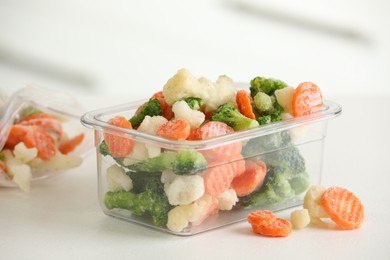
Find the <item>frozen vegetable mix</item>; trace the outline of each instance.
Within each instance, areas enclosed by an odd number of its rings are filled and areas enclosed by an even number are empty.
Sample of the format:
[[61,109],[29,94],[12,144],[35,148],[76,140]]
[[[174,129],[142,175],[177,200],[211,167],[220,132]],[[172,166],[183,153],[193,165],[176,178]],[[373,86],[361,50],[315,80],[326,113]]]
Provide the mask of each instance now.
[[[110,130],[104,129],[97,146],[104,165],[103,200],[105,209],[109,212],[125,212],[149,219],[151,224],[179,233],[191,227],[196,227],[211,218],[241,209],[267,208],[303,195],[311,183],[310,174],[305,158],[288,130],[270,132],[258,136],[248,135],[248,139],[232,138],[222,144],[215,144],[214,140],[268,126],[276,125],[281,121],[317,112],[322,103],[322,96],[313,83],[305,83],[295,88],[279,80],[257,76],[250,81],[249,89],[239,89],[231,78],[222,75],[214,82],[203,77],[197,78],[185,69],[181,69],[166,82],[161,91],[156,93],[131,113],[113,114],[105,119],[108,125],[118,127]],[[292,226],[290,222],[276,217],[265,212],[261,218],[254,216],[255,221],[263,221],[266,217],[268,222],[254,225],[254,232],[268,236],[287,236],[291,231]],[[118,128],[123,129],[123,133],[119,132]],[[144,136],[149,134],[151,140]]]

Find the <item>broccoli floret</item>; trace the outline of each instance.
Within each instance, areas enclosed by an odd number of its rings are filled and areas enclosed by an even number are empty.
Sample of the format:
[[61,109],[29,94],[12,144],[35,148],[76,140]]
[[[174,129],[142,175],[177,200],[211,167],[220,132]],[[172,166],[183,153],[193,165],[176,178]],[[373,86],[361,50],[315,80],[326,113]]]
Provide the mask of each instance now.
[[138,163],[126,166],[125,167],[133,171],[142,172],[161,172],[165,170],[172,170],[175,174],[182,175],[190,175],[195,174],[204,170],[207,168],[207,162],[203,155],[199,152],[194,150],[181,150],[174,152],[166,151],[158,156]]
[[250,157],[254,157],[262,154],[281,149],[287,147],[291,145],[291,138],[288,131],[280,131],[270,134],[250,139],[243,147],[242,154],[245,158]]
[[256,77],[250,81],[250,92],[253,99],[258,92],[262,92],[268,95],[273,95],[276,89],[281,89],[287,86],[287,84],[281,81],[269,78],[260,77]]
[[144,120],[145,116],[155,116],[162,115],[162,109],[160,103],[158,99],[151,98],[147,103],[143,105],[139,112],[134,115],[133,116],[129,121],[131,122],[133,128],[135,128],[139,126],[142,122]]
[[190,108],[194,110],[198,110],[199,111],[203,107],[204,103],[202,99],[201,98],[193,97],[189,97],[182,99],[188,104]]
[[[241,204],[245,206],[271,205],[291,198],[304,192],[310,186],[310,177],[305,168],[305,162],[297,147],[293,146],[286,147],[290,142],[286,136],[288,135],[276,135],[277,133],[268,136],[268,142],[262,143],[264,151],[264,153],[254,157],[253,145],[243,149],[246,153],[251,152],[254,159],[259,159],[265,162],[268,170],[263,185],[260,189],[241,199]],[[285,148],[266,153],[266,148],[271,148],[280,145],[284,145]]]
[[130,211],[134,214],[142,216],[149,213],[152,218],[153,224],[157,226],[165,226],[167,222],[168,217],[168,213],[171,207],[166,196],[164,192],[163,184],[156,178],[149,178],[145,186],[145,191],[137,194],[130,192],[121,191],[119,192],[106,192],[104,199],[104,204],[108,209],[119,208],[125,209]]
[[3,152],[0,152],[0,160],[3,160],[1,161],[5,160],[5,156]]
[[276,122],[282,120],[282,119],[281,115],[284,111],[283,107],[278,104],[275,97],[272,95],[270,96],[265,93],[261,92],[259,92],[255,95],[254,100],[254,108],[258,115],[257,120],[261,126],[262,125],[268,124],[272,122]]
[[218,108],[213,114],[210,118],[211,121],[217,121],[222,122],[228,125],[234,129],[235,131],[242,130],[254,127],[259,126],[259,123],[255,120],[249,118],[242,115],[236,107],[230,104],[226,103],[218,107]]
[[104,156],[110,155],[109,149],[107,144],[104,139],[99,146],[99,150],[98,148],[100,154],[102,154]]
[[179,151],[178,151],[175,159],[172,163],[172,170],[175,174],[182,175],[187,175],[194,174],[201,171],[205,170],[207,167],[207,161],[201,153],[193,150],[181,150]]
[[254,97],[253,99],[255,108],[256,108],[258,112],[262,114],[266,113],[266,114],[273,109],[273,101],[269,95],[265,93],[261,92],[258,92]]

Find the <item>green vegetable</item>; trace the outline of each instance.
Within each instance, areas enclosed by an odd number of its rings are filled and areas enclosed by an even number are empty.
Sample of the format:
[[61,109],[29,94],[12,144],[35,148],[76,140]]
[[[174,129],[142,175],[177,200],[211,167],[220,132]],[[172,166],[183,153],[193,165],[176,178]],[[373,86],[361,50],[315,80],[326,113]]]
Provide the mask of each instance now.
[[5,160],[5,156],[3,152],[0,152],[0,160]]
[[235,131],[242,130],[254,127],[259,126],[259,123],[255,120],[249,118],[242,115],[236,107],[230,104],[226,103],[221,105],[220,105],[210,118],[211,121],[217,121],[225,123],[234,129]]
[[132,192],[127,192],[123,191],[117,192],[106,192],[104,199],[104,204],[108,209],[119,208],[125,209],[130,211],[134,214],[142,216],[149,213],[152,218],[153,224],[157,226],[165,226],[167,222],[168,217],[168,213],[171,208],[168,200],[166,194],[165,196],[163,185],[158,178],[149,178],[145,186],[145,191],[136,194]]
[[256,77],[250,81],[250,92],[253,99],[258,92],[262,92],[268,95],[273,95],[276,89],[281,89],[287,86],[287,84],[281,81],[269,78],[260,77]]
[[25,108],[20,112],[19,117],[19,119],[22,119],[33,115],[42,113],[42,111],[37,108],[32,106],[29,106]]
[[175,174],[182,175],[192,175],[202,171],[207,168],[207,161],[201,153],[194,150],[180,150],[176,152],[172,152],[166,151],[162,153],[158,156],[138,163],[127,166],[126,167],[132,171],[151,172],[161,172],[165,170],[172,170]]
[[267,113],[273,109],[273,102],[270,96],[265,93],[261,92],[259,92],[253,97],[255,107],[259,113],[264,114],[262,113]]
[[272,95],[270,96],[262,92],[259,92],[255,95],[254,100],[254,108],[258,116],[257,119],[260,125],[264,125],[272,122],[276,122],[282,120],[281,115],[284,111],[283,107],[278,104],[275,97]]
[[246,196],[241,198],[240,203],[244,206],[249,207],[261,205],[269,205],[282,202],[304,192],[310,186],[310,177],[305,168],[305,161],[297,147],[291,145],[290,138],[286,131],[280,132],[251,140],[243,147],[243,155],[256,160],[261,160],[265,162],[268,168],[264,183],[260,189]]
[[188,104],[191,109],[196,110],[201,110],[202,106],[203,108],[204,103],[202,99],[201,98],[193,97],[189,97],[182,99]]
[[162,115],[162,109],[159,101],[160,100],[151,98],[147,103],[143,105],[139,112],[134,115],[129,121],[131,122],[133,128],[135,128],[139,126],[142,122],[144,120],[145,116],[155,116]]

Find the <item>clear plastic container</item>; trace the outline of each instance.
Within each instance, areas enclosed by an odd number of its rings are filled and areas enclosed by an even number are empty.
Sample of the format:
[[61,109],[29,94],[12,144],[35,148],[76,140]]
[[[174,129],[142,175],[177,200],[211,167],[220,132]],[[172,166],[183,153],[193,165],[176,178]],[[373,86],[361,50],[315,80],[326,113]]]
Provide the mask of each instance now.
[[[331,101],[324,101],[323,110],[308,115],[292,118],[247,130],[199,141],[174,141],[132,129],[119,128],[106,123],[115,116],[123,116],[129,119],[146,100],[140,101],[92,111],[82,116],[81,121],[84,125],[95,130],[95,143],[97,150],[98,196],[103,212],[108,215],[178,235],[192,235],[245,220],[248,213],[258,209],[266,209],[277,211],[302,204],[304,194],[310,184],[320,184],[324,146],[328,120],[341,114],[341,106]],[[238,197],[238,202],[229,210],[218,210],[211,206],[215,200],[203,195],[196,203],[174,202],[167,201],[164,189],[172,183],[172,175],[165,172],[177,171],[179,165],[174,162],[165,165],[163,170],[153,168],[154,164],[148,159],[139,159],[138,155],[131,153],[124,158],[115,158],[107,154],[107,148],[104,139],[107,133],[125,138],[131,139],[141,146],[157,148],[163,154],[178,154],[185,150],[202,154],[207,161],[207,165],[197,172],[190,167],[176,174],[190,178],[210,178],[211,173],[217,173],[220,183],[228,182],[228,186],[232,184],[229,171],[244,161],[246,168],[249,161],[266,164],[267,169],[264,181],[250,195]],[[138,188],[143,181],[153,182],[153,177],[157,183],[159,194],[154,197],[148,193],[146,186]],[[125,190],[128,177],[132,178],[133,189],[129,191],[118,191],[118,181]],[[241,156],[230,156],[230,151],[238,147],[242,147]],[[116,185],[111,184],[113,167],[120,177],[116,178]],[[178,207],[178,203],[188,204],[173,214],[172,210]],[[198,210],[206,206],[207,210],[199,214]],[[147,197],[146,202],[142,201],[143,195]],[[188,195],[184,189],[184,197]],[[193,189],[190,184],[187,189]],[[114,192],[119,196],[113,197]],[[139,203],[146,204],[141,207]]]
[[[80,117],[85,111],[75,98],[67,94],[35,87],[26,87],[12,94],[9,98],[5,98],[0,105],[0,150],[4,156],[4,151],[8,150],[13,151],[5,146],[9,133],[10,129],[15,122],[17,122],[29,112],[40,111],[51,115],[60,121],[62,133],[62,137],[66,136],[70,138],[79,134],[83,133],[84,137],[82,143],[77,146],[69,155],[76,156],[83,159],[93,147],[93,132],[87,129],[80,124]],[[31,169],[32,176],[31,181],[32,182],[56,175],[65,170],[66,166],[62,165],[57,167],[53,160],[48,164],[41,164],[36,161],[36,167],[30,166],[30,162],[26,163]],[[0,168],[0,187],[16,187],[20,186],[14,181],[10,175]]]

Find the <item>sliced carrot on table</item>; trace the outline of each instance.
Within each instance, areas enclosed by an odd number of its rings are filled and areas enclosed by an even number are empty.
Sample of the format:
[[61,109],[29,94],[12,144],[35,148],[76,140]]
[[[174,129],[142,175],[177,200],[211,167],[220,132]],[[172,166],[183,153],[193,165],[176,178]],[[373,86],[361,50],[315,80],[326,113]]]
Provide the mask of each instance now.
[[[123,157],[129,154],[133,149],[135,142],[131,138],[123,136],[123,134],[117,133],[118,134],[113,134],[105,132],[104,134],[104,138],[108,146],[108,148],[111,154],[115,157]],[[132,127],[131,123],[125,118],[121,116],[116,116],[108,121],[108,125],[109,124],[127,129],[131,129]]]
[[331,219],[339,226],[343,229],[348,230],[359,228],[362,224],[364,220],[364,209],[363,205],[359,199],[351,192],[345,188],[337,187],[329,187],[323,194],[321,200],[321,204]]
[[183,119],[176,119],[169,121],[160,126],[156,131],[156,135],[170,139],[177,140],[186,140],[190,134],[190,129],[191,129],[190,125],[188,121]]
[[254,233],[270,237],[285,237],[289,235],[292,231],[292,226],[291,222],[285,219],[280,218],[276,218],[276,220],[266,225],[252,225],[252,229]]
[[63,154],[67,154],[71,152],[78,146],[81,144],[84,138],[84,133],[82,133],[80,134],[75,136],[63,143],[59,146],[59,151]]
[[254,211],[248,214],[247,219],[250,224],[255,225],[267,225],[272,224],[275,220],[276,222],[276,215],[272,212],[268,210],[257,210],[259,211]]
[[205,189],[205,193],[217,198],[225,191],[229,188],[233,179],[237,176],[241,175],[245,170],[245,161],[241,155],[236,155],[236,158],[231,162],[222,164],[217,166],[209,167],[205,172],[203,177]]
[[263,181],[266,175],[266,164],[261,161],[254,162],[256,161],[247,160],[245,166],[245,172],[242,174],[234,178],[231,184],[231,186],[235,191],[238,197],[246,196],[254,191]]
[[252,100],[250,95],[247,91],[243,90],[238,90],[236,94],[236,100],[239,111],[245,116],[252,119],[255,119],[256,117],[253,111],[252,104]]
[[298,116],[305,115],[321,110],[323,102],[321,91],[318,86],[311,82],[304,82],[299,84],[294,92],[292,100],[292,108],[294,116]]

